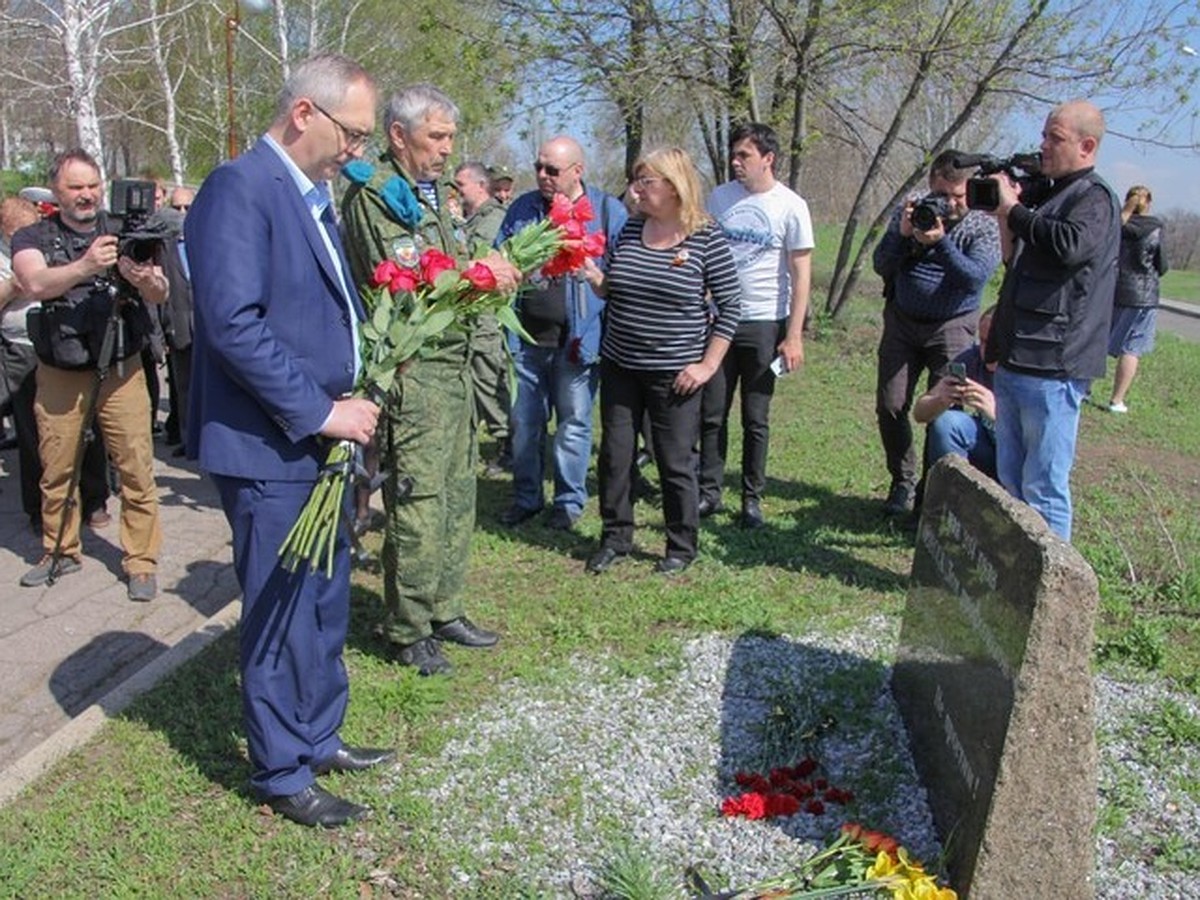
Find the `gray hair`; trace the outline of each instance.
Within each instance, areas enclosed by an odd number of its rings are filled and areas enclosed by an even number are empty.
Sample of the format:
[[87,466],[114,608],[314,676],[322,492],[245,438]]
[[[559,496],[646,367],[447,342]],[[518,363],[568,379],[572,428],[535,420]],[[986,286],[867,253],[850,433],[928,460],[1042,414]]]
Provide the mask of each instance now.
[[480,162],[474,161],[468,161],[462,163],[454,169],[454,173],[456,177],[461,174],[465,174],[473,180],[480,184],[485,185],[490,184],[490,176],[487,167]]
[[335,109],[341,105],[350,87],[360,82],[374,87],[374,79],[359,63],[341,54],[322,54],[307,59],[294,69],[280,91],[275,110],[276,121],[286,118],[296,100],[305,96],[321,107]]
[[399,123],[404,131],[410,133],[427,120],[434,111],[440,112],[456,124],[460,115],[460,110],[444,92],[430,83],[419,83],[402,88],[394,93],[389,100],[384,117],[384,128],[386,133],[390,133],[393,123]]

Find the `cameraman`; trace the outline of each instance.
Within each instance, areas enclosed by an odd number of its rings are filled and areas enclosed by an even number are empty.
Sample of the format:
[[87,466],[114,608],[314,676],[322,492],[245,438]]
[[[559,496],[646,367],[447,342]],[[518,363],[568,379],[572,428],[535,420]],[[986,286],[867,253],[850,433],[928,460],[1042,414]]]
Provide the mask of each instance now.
[[884,510],[887,516],[899,516],[915,508],[917,473],[912,429],[908,416],[921,371],[928,370],[930,387],[949,363],[973,344],[983,288],[999,264],[1001,253],[998,226],[988,215],[966,208],[966,182],[975,169],[959,169],[954,166],[955,150],[945,150],[933,161],[929,175],[929,193],[898,206],[872,257],[875,271],[884,279],[884,324],[878,351],[876,412],[891,483]]
[[1042,131],[1040,171],[1052,184],[1035,209],[1022,203],[1020,188],[1006,174],[996,174],[999,202],[993,213],[1001,225],[1008,264],[985,357],[1000,364],[995,375],[997,467],[1000,482],[1014,496],[1032,506],[1062,539],[1071,540],[1072,509],[1069,479],[1074,460],[1080,410],[1093,378],[1105,375],[1107,342],[1117,273],[1121,223],[1119,202],[1109,185],[1093,171],[1105,125],[1101,111],[1088,101],[1073,100],[1052,109]]
[[[149,601],[158,593],[155,574],[161,539],[145,376],[139,359],[151,326],[145,302],[159,304],[167,298],[168,284],[158,266],[118,254],[118,236],[109,233],[101,204],[101,177],[98,165],[87,152],[75,148],[56,157],[48,174],[59,212],[14,234],[12,241],[13,269],[28,298],[43,304],[37,318],[30,316],[30,333],[38,357],[36,410],[43,470],[41,485],[44,558],[20,579],[23,586],[38,586],[48,581],[61,528],[58,574],[70,574],[81,569],[80,520],[77,504],[67,509],[67,497],[87,404],[98,379],[99,351],[115,302],[120,302],[121,339],[116,342],[110,371],[99,387],[95,418],[119,474],[121,487],[121,539],[130,600]],[[109,284],[117,284],[121,282],[115,300]]]

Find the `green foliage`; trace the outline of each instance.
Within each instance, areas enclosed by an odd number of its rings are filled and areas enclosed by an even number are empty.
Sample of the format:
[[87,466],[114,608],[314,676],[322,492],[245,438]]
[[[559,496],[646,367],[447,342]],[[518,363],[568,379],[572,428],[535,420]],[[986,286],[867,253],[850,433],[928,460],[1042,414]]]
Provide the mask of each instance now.
[[1111,638],[1100,641],[1097,650],[1097,658],[1102,662],[1117,660],[1128,661],[1148,671],[1157,671],[1162,665],[1165,653],[1165,638],[1155,626],[1140,620],[1136,620],[1124,630]]
[[1200,271],[1192,269],[1172,269],[1163,276],[1160,282],[1160,292],[1163,297],[1178,301],[1200,305]]
[[626,838],[615,843],[600,868],[598,882],[604,900],[670,900],[679,896],[678,892],[646,847]]

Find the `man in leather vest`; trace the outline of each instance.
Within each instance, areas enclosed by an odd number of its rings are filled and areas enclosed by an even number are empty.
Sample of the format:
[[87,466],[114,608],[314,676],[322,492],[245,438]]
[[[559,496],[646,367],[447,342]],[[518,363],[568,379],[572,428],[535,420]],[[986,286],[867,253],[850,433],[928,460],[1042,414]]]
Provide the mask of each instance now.
[[1041,173],[1052,180],[1049,192],[1035,210],[1022,204],[1018,187],[1005,175],[992,176],[999,182],[999,203],[995,211],[1008,264],[986,357],[1000,364],[995,374],[997,469],[999,480],[1009,492],[1038,511],[1057,535],[1070,541],[1072,512],[1069,478],[1074,461],[1080,409],[1092,379],[1103,375],[1120,239],[1120,205],[1111,188],[1094,171],[1096,156],[1105,127],[1102,112],[1088,101],[1074,100],[1055,107],[1046,119],[1041,142]]
[[33,337],[38,356],[35,410],[43,468],[41,486],[44,558],[20,580],[23,586],[40,586],[49,580],[60,527],[65,515],[57,571],[61,576],[81,569],[78,507],[68,507],[67,496],[86,403],[97,377],[98,348],[116,298],[105,286],[121,276],[121,329],[125,334],[113,356],[114,365],[101,384],[96,401],[96,420],[121,479],[120,533],[130,600],[147,601],[157,596],[156,569],[161,542],[157,489],[154,480],[148,394],[140,357],[150,321],[143,303],[162,304],[168,295],[168,281],[153,261],[137,262],[119,251],[118,237],[109,233],[101,207],[99,166],[81,148],[62,153],[52,164],[49,181],[60,211],[13,236],[13,269],[28,298],[43,303],[43,341]]

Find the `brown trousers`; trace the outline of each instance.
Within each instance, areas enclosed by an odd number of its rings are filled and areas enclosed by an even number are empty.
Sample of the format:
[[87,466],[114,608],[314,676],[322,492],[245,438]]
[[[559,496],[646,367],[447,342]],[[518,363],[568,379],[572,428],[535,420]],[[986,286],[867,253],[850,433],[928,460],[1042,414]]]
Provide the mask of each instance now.
[[[124,552],[123,565],[127,575],[154,573],[162,542],[158,505],[158,495],[153,473],[154,458],[146,381],[139,357],[134,357],[124,362],[124,375],[115,364],[102,384],[97,402],[96,421],[120,479],[120,542]],[[63,515],[85,407],[93,387],[96,372],[63,370],[39,362],[35,407],[43,472],[41,481],[42,497],[43,546],[47,553],[52,552]],[[81,554],[79,504],[72,505],[64,529],[61,554],[75,557]]]

